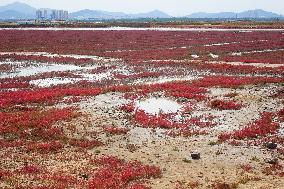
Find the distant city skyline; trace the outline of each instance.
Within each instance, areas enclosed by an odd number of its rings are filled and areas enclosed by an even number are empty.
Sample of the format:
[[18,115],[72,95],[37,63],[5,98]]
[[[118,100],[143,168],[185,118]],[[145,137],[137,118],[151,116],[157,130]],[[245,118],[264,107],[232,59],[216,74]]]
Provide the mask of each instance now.
[[[83,9],[88,9],[132,13],[148,12],[157,9],[165,12],[173,16],[181,16],[189,14],[196,12],[209,12],[211,13],[224,11],[227,12],[240,12],[245,10],[256,9],[262,9],[284,15],[284,0],[217,0],[152,0],[79,0],[50,0],[46,1],[40,0],[20,0],[16,2],[19,2],[26,3],[36,8],[41,8],[62,9],[67,10],[70,12],[77,11]],[[1,0],[0,6],[12,3],[17,1],[13,0]]]
[[[49,11],[46,9],[38,9],[36,12],[36,19],[39,20],[49,20],[47,19],[56,20],[68,20],[69,15],[68,11],[62,10],[55,10]],[[51,13],[48,13],[49,12]]]

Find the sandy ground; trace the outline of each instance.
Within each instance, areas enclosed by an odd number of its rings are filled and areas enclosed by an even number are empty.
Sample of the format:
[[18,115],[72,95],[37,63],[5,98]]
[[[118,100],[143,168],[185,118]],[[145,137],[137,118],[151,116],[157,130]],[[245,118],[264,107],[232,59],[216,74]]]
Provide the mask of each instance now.
[[[178,181],[186,188],[190,188],[195,185],[200,189],[212,188],[212,183],[220,182],[230,184],[232,188],[249,189],[253,188],[258,189],[271,188],[280,189],[284,188],[284,179],[280,177],[270,175],[266,175],[262,173],[264,167],[267,166],[266,160],[275,157],[279,159],[280,164],[283,164],[284,156],[275,153],[261,146],[255,147],[239,146],[235,146],[224,143],[220,144],[216,143],[218,134],[224,131],[232,131],[243,127],[252,121],[259,118],[259,112],[268,111],[276,111],[284,107],[281,101],[271,97],[280,86],[273,84],[263,86],[248,86],[244,88],[235,89],[211,88],[209,94],[210,98],[226,99],[225,95],[231,93],[237,94],[233,99],[238,102],[245,104],[246,107],[239,110],[231,110],[219,111],[208,108],[204,102],[199,102],[194,114],[210,113],[215,116],[219,116],[215,120],[216,126],[209,128],[209,135],[186,137],[171,137],[164,134],[166,130],[162,129],[158,129],[142,128],[131,121],[131,115],[120,110],[121,105],[131,102],[123,98],[123,93],[109,93],[103,94],[90,98],[86,98],[81,102],[71,105],[79,107],[80,111],[89,116],[77,120],[72,123],[74,130],[66,130],[67,135],[74,137],[96,138],[105,143],[103,147],[97,147],[92,150],[88,150],[88,154],[78,151],[74,148],[66,148],[58,154],[52,154],[44,156],[38,155],[32,159],[24,153],[17,153],[19,157],[11,156],[5,156],[5,154],[12,154],[10,150],[2,150],[1,162],[5,162],[5,168],[15,168],[21,165],[25,162],[37,163],[49,170],[56,171],[69,170],[75,175],[79,175],[90,168],[85,157],[90,156],[113,155],[129,161],[136,160],[140,161],[146,164],[154,165],[160,167],[162,171],[162,178],[150,180],[151,181],[147,184],[155,189],[174,189]],[[112,126],[130,128],[130,131],[125,135],[108,135],[102,132],[102,127]],[[201,154],[201,160],[192,160],[190,154],[196,152]],[[249,164],[252,168],[251,172],[244,171],[240,166]],[[20,183],[33,182],[22,179],[12,181]],[[58,104],[57,107],[70,106],[63,104]],[[65,157],[65,160],[60,159],[59,157]],[[5,187],[2,182],[1,188]]]
[[[111,93],[100,95],[82,102],[79,105],[82,111],[90,115],[91,129],[98,132],[103,127],[113,125],[119,127],[126,127],[131,129],[127,135],[119,136],[108,136],[104,134],[99,135],[100,139],[106,142],[105,146],[99,148],[100,154],[113,155],[128,160],[137,160],[160,167],[163,171],[163,175],[161,179],[154,179],[148,184],[157,189],[166,188],[174,188],[177,181],[184,183],[184,186],[189,188],[197,182],[199,183],[198,188],[210,188],[212,183],[219,181],[228,183],[241,188],[284,188],[284,179],[272,176],[267,176],[262,173],[262,168],[266,165],[265,160],[274,157],[274,152],[268,150],[262,147],[233,146],[225,143],[222,144],[210,145],[210,142],[216,142],[218,133],[227,130],[233,130],[244,127],[245,125],[259,117],[259,112],[279,109],[283,106],[280,102],[269,97],[277,87],[276,85],[268,85],[264,87],[249,87],[245,89],[225,89],[217,88],[211,89],[211,97],[221,97],[226,94],[233,92],[239,93],[234,99],[244,103],[248,106],[238,111],[220,111],[204,109],[198,111],[210,112],[214,115],[218,115],[217,125],[212,128],[210,134],[205,136],[181,137],[170,137],[164,134],[162,129],[154,129],[142,128],[130,122],[129,115],[119,110],[119,106],[130,101],[123,99],[122,94],[118,93]],[[191,160],[190,154],[193,152],[198,152],[202,155],[200,160]],[[240,166],[247,164],[252,165],[252,172],[249,173],[242,170]],[[95,150],[89,152],[95,154]]]

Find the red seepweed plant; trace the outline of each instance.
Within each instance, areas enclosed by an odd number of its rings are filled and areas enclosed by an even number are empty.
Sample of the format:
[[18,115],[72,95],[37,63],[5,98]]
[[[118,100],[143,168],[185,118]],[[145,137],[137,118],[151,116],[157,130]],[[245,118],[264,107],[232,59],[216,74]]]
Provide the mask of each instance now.
[[221,100],[215,99],[217,100],[212,100],[210,103],[210,107],[214,109],[223,110],[240,110],[243,106],[244,105],[236,103],[233,101],[227,101]]
[[133,187],[137,188],[146,187],[142,185],[136,185],[142,180],[153,178],[157,178],[161,177],[161,170],[155,166],[145,165],[139,162],[133,161],[135,162],[127,162],[111,156],[105,156],[98,159],[92,160],[91,163],[100,166],[98,170],[92,177],[89,182],[89,189],[95,189],[110,188],[114,189],[127,188],[133,188]]
[[244,139],[252,139],[260,137],[264,137],[270,134],[275,134],[276,132],[280,127],[279,123],[273,121],[275,114],[268,112],[264,112],[259,119],[240,130],[235,131],[230,133],[224,133],[219,135],[219,140],[221,141],[225,141],[232,138],[233,139],[241,140]]

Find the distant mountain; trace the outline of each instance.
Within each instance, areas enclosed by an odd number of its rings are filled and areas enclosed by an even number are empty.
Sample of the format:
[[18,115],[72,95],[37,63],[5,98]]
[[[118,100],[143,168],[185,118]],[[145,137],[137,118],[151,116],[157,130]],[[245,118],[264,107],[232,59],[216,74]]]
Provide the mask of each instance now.
[[127,18],[128,16],[127,14],[120,12],[109,12],[105,11],[95,10],[84,9],[76,12],[70,13],[69,17],[75,19],[91,19],[89,18],[96,19],[112,19]]
[[239,13],[238,16],[242,18],[253,18],[251,17],[256,18],[274,18],[281,17],[283,16],[272,12],[265,11],[261,9],[257,9],[255,10],[250,10]]
[[5,10],[7,11],[0,12],[0,18],[3,19],[21,19],[26,17],[26,14],[21,13],[16,11],[10,10]]
[[186,17],[191,18],[278,18],[283,16],[272,12],[268,12],[260,9],[255,9],[257,10],[250,10],[238,13],[234,12],[226,12],[212,13],[200,12],[191,14],[186,16]]
[[0,19],[28,19],[33,18],[35,17],[36,9],[28,5],[23,3],[16,2],[14,3],[3,6],[0,6]]
[[152,11],[147,13],[131,14],[127,14],[122,12],[110,12],[97,10],[93,10],[85,9],[86,10],[81,10],[70,14],[70,18],[77,19],[91,19],[89,18],[96,19],[124,19],[147,18],[170,18],[171,16],[161,11],[157,10]]
[[133,18],[169,18],[173,17],[171,16],[170,15],[159,10],[156,10],[146,13],[130,14],[129,16]]
[[196,13],[194,13],[187,16],[185,17],[192,18],[234,18],[236,17],[236,13],[232,12],[226,12],[214,13],[198,12]]

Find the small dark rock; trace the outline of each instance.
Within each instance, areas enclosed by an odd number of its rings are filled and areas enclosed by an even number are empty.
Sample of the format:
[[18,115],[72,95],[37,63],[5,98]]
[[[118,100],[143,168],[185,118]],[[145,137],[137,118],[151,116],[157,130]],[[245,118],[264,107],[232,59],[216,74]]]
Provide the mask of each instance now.
[[272,164],[274,165],[278,163],[278,159],[276,158],[272,158],[274,159],[269,159],[265,162],[267,163]]
[[192,153],[191,156],[191,158],[195,160],[199,160],[200,158],[200,153]]
[[185,98],[181,98],[180,97],[179,102],[187,102],[189,100]]
[[81,174],[80,176],[85,179],[88,179],[89,177],[89,176],[85,174]]
[[277,148],[277,144],[275,143],[274,143],[271,142],[267,143],[266,147],[269,149],[276,149]]

